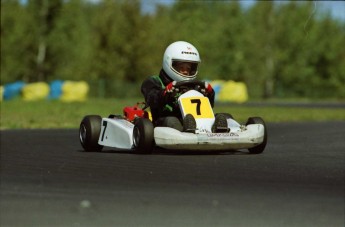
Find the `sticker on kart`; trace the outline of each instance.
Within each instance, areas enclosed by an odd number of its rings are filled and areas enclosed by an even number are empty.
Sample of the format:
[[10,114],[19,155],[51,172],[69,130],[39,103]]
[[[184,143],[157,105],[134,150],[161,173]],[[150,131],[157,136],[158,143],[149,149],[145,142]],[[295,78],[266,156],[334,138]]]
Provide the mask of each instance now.
[[209,133],[205,134],[208,136],[206,137],[219,138],[234,137],[239,137],[239,135],[240,134],[231,132],[229,133]]
[[188,114],[192,114],[193,115],[195,119],[208,118],[214,118],[214,116],[212,108],[207,97],[187,97],[185,98],[181,98],[181,102],[184,115]]

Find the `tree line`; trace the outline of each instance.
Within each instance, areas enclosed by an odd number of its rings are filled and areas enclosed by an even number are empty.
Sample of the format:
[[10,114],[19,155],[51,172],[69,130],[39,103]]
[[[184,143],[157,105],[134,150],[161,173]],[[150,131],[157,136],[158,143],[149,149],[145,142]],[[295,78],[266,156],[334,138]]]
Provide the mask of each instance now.
[[345,99],[345,22],[332,18],[330,14],[322,11],[312,2],[292,2],[278,3],[271,1],[258,1],[249,8],[243,8],[239,1],[190,1],[178,0],[170,5],[158,5],[154,13],[142,13],[140,0],[101,0],[97,2],[78,0],[29,0],[24,3],[19,0],[1,0],[1,81],[2,85],[18,80],[29,82],[44,81],[48,82],[56,79],[69,80],[86,80],[96,89],[100,84],[105,87],[105,95],[110,97],[117,96],[136,95],[140,93],[140,83],[148,76],[158,74],[162,64],[162,58],[165,48],[174,41],[183,40],[190,42],[198,48],[202,61],[199,71],[199,78],[210,80],[219,79],[241,81],[247,84],[250,98],[291,98],[296,97]]

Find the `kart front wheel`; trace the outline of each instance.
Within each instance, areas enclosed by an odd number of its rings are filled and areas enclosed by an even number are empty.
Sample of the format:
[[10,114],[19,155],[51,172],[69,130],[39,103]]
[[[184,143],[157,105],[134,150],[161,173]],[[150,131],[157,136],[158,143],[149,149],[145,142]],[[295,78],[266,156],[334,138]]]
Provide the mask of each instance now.
[[138,153],[151,153],[153,148],[154,142],[154,130],[153,125],[151,121],[145,118],[139,118],[135,120],[133,132],[133,143],[135,148]]
[[255,124],[262,124],[264,127],[264,138],[262,143],[254,147],[248,149],[251,154],[259,154],[263,152],[266,146],[267,142],[267,128],[265,123],[263,119],[259,117],[251,117],[249,118],[248,119],[246,125]]
[[220,114],[224,115],[226,118],[227,119],[234,119],[232,115],[228,113],[217,113],[216,112],[215,117]]
[[89,115],[84,117],[80,124],[79,135],[80,142],[85,151],[101,151],[103,147],[103,146],[99,145],[98,143],[99,137],[101,130],[101,125],[102,119],[100,116],[96,115]]

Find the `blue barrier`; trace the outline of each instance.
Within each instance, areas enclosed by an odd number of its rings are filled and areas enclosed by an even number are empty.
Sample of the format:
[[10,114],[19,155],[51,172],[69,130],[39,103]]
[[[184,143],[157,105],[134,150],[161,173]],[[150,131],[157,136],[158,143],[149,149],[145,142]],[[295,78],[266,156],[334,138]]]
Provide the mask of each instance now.
[[26,84],[22,81],[16,81],[16,82],[4,85],[4,89],[3,98],[5,100],[9,100],[18,96],[21,94],[22,89],[25,85]]
[[55,80],[50,83],[50,90],[49,99],[59,99],[62,95],[62,89],[64,82],[65,81],[59,80]]

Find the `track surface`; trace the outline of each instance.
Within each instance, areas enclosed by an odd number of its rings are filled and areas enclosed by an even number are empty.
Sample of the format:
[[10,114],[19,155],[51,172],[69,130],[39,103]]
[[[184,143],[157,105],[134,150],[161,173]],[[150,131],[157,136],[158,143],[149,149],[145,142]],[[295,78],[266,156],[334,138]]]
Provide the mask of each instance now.
[[246,151],[217,154],[178,154],[159,151],[151,155],[138,155],[109,149],[101,153],[92,152],[88,153],[82,151],[79,143],[77,130],[11,130],[1,131],[1,175],[0,226],[344,226],[344,210],[345,122],[329,122],[331,123],[268,124],[268,145],[264,153],[259,155],[249,155]]

